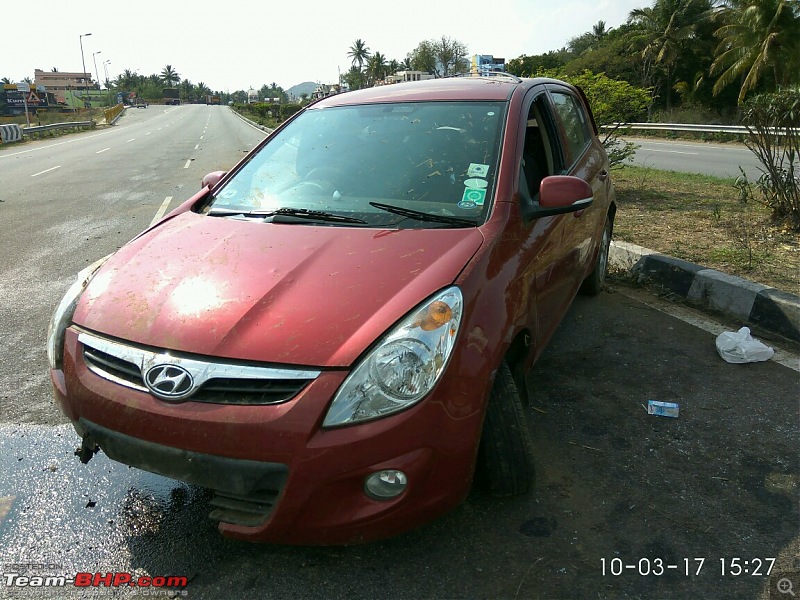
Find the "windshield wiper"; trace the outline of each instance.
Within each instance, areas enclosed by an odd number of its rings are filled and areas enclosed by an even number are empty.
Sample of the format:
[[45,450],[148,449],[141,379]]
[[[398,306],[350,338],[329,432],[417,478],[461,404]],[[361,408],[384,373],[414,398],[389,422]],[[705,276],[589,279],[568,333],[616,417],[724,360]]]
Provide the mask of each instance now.
[[477,220],[446,215],[438,215],[392,205],[375,202],[368,202],[372,206],[399,215],[420,221],[444,223],[456,225],[473,226],[477,226]]
[[[243,210],[212,207],[208,214],[211,216],[230,216],[241,215],[247,217],[272,217],[268,222],[287,223],[297,222],[290,219],[297,218],[307,220],[312,220],[353,224],[366,224],[366,221],[353,217],[320,211],[287,207],[282,208],[275,210]],[[286,220],[282,219],[281,217],[290,217]]]

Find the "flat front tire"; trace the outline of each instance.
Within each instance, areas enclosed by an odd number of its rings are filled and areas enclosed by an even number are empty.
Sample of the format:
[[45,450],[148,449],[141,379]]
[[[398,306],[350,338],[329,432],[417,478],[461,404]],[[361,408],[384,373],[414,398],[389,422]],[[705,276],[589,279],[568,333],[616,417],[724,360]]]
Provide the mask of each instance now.
[[503,360],[493,385],[484,420],[478,458],[479,477],[494,496],[510,496],[526,493],[532,485],[534,473],[532,442],[520,395],[508,364]]

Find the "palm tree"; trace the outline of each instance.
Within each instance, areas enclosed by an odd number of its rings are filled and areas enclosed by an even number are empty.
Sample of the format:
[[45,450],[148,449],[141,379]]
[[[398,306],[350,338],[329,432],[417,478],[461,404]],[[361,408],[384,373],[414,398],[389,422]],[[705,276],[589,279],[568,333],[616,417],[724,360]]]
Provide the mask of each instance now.
[[600,19],[592,28],[592,34],[596,41],[602,40],[612,29],[606,28],[606,22]]
[[679,62],[688,42],[693,38],[696,26],[700,20],[711,9],[710,0],[655,0],[651,7],[636,9],[630,12],[629,21],[640,26],[645,34],[644,46],[641,55],[645,62],[663,67],[665,71],[665,81],[667,108],[670,108],[670,93],[674,68]]
[[175,71],[171,65],[167,64],[160,74],[160,78],[168,87],[172,87],[181,81],[180,75]]
[[769,73],[775,86],[800,82],[800,10],[796,1],[784,0],[725,0],[717,16],[723,24],[715,32],[715,36],[721,40],[717,47],[715,59],[710,70],[711,74],[720,74],[713,88],[715,96],[733,82],[742,79],[738,102],[742,102],[747,94]]
[[[196,99],[195,96],[195,91],[196,87],[190,80],[184,79],[180,84],[180,94],[185,102],[191,102]],[[202,98],[204,94],[200,94],[198,90],[198,97]],[[198,84],[198,89],[201,84]]]
[[115,82],[115,86],[116,88],[128,91],[136,87],[139,78],[137,74],[129,69],[125,69],[121,75],[119,75]]
[[375,52],[368,60],[367,71],[368,80],[373,84],[378,81],[386,77],[387,64],[385,56],[379,52]]
[[352,66],[358,66],[360,72],[363,68],[364,63],[370,58],[370,52],[364,41],[360,39],[356,39],[346,55],[352,59]]

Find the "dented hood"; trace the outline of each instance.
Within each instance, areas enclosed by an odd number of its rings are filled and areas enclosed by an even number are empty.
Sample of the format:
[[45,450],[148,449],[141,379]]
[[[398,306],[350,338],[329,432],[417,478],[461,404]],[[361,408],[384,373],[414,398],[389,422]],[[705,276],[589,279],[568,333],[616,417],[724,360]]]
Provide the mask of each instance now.
[[264,362],[333,367],[350,366],[365,349],[412,308],[434,292],[452,283],[483,242],[478,229],[427,229],[385,230],[365,228],[275,224],[202,216],[188,211],[162,224],[125,245],[105,263],[80,298],[73,322],[93,331],[143,345],[203,355]]

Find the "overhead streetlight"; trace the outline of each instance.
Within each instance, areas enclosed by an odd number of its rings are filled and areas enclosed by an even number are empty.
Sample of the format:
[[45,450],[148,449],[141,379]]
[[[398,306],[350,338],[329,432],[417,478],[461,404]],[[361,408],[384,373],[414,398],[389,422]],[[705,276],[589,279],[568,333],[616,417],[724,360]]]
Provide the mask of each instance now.
[[[86,75],[85,66],[84,54],[82,44],[82,37],[87,37],[93,35],[90,33],[86,33],[88,34],[83,34],[79,35],[79,41],[81,49],[82,61],[83,68],[84,82],[85,94],[89,95],[88,94],[88,83],[85,76]],[[87,99],[84,97],[84,106],[86,106]]]
[[109,98],[110,98],[110,89],[109,82],[110,84],[108,73],[107,65],[111,63],[111,60],[104,60],[103,63],[105,75],[105,83]]
[[102,51],[98,51],[93,53],[93,60],[95,68],[96,74],[96,78],[99,86],[100,81],[99,78],[99,74],[96,61],[96,55],[102,53]]

